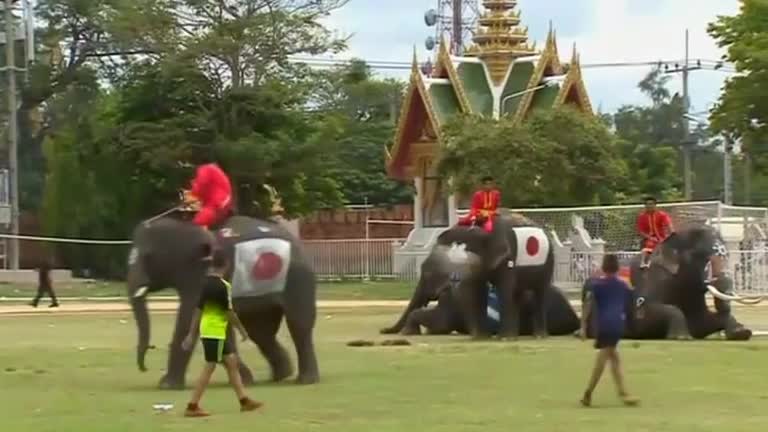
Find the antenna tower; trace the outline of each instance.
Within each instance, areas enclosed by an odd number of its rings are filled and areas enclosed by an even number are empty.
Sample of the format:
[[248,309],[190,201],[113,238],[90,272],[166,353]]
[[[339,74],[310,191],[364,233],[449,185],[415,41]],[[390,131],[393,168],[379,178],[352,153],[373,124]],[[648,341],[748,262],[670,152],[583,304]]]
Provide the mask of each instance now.
[[471,42],[479,11],[479,0],[437,0],[437,8],[428,10],[425,14],[425,22],[427,26],[436,28],[436,34],[427,38],[425,45],[427,49],[431,51],[444,40],[450,44],[449,52],[454,55],[461,55],[467,43]]

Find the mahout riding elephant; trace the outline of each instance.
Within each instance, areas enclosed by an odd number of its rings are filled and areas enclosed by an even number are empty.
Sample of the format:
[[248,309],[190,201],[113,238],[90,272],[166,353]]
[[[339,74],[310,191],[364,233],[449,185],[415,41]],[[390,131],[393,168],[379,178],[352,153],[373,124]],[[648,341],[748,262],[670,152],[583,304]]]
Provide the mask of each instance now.
[[[181,344],[189,329],[191,319],[199,298],[204,279],[209,267],[209,258],[214,248],[222,248],[233,264],[227,277],[232,283],[233,306],[252,340],[269,363],[273,381],[281,381],[293,375],[293,368],[288,354],[275,337],[284,316],[297,353],[299,374],[296,382],[307,384],[319,382],[319,374],[313,339],[313,333],[316,319],[316,278],[297,240],[286,230],[276,223],[240,216],[232,216],[211,233],[192,223],[172,217],[166,217],[139,225],[134,231],[133,244],[128,261],[128,292],[138,330],[137,363],[140,370],[146,371],[145,356],[150,346],[150,322],[147,307],[146,294],[172,287],[177,291],[180,301],[165,374],[159,384],[161,388],[179,389],[185,386],[185,375],[191,353],[182,349]],[[253,377],[249,369],[241,363],[240,371],[245,383],[253,383]],[[235,339],[230,328],[230,336],[234,343]]]
[[[516,337],[520,334],[520,305],[527,299],[533,311],[532,333],[537,336],[545,336],[547,332],[546,305],[551,289],[554,260],[550,239],[544,230],[523,217],[503,215],[498,217],[491,232],[472,226],[453,226],[439,235],[427,261],[428,263],[420,283],[428,285],[429,289],[436,290],[447,282],[452,296],[456,300],[468,334],[476,338],[486,338],[491,336],[487,314],[489,284],[496,288],[499,299],[500,319],[498,336],[503,338]],[[422,299],[416,296],[412,300],[412,309],[423,303]]]
[[[753,332],[736,320],[731,311],[730,303],[734,301],[745,304],[753,304],[762,301],[763,297],[744,297],[733,294],[732,281],[724,271],[727,252],[721,237],[714,228],[704,225],[693,225],[679,230],[658,246],[651,259],[651,266],[647,269],[640,269],[641,256],[635,257],[630,264],[630,280],[633,287],[634,304],[630,305],[626,331],[628,338],[643,339],[682,338],[689,336],[698,340],[723,330],[727,340],[749,340]],[[708,292],[713,295],[715,310],[709,310],[705,296]]]

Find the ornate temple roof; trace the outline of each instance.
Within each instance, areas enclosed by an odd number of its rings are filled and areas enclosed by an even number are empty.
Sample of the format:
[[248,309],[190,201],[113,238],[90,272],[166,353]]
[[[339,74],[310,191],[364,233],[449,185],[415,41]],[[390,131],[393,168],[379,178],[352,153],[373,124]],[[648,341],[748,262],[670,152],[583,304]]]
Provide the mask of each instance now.
[[393,146],[386,151],[387,169],[390,176],[404,180],[418,175],[423,166],[438,155],[441,141],[440,132],[442,126],[456,114],[474,114],[497,118],[508,117],[513,121],[522,121],[535,109],[549,109],[566,104],[572,105],[585,112],[593,112],[582,77],[578,53],[574,47],[570,63],[565,67],[560,61],[555,32],[551,25],[544,48],[540,51],[528,41],[527,28],[520,27],[521,13],[515,10],[516,0],[487,0],[483,2],[485,11],[479,19],[473,46],[469,47],[461,57],[450,55],[447,42],[441,41],[431,76],[425,76],[421,71],[414,51],[410,81],[404,99]]

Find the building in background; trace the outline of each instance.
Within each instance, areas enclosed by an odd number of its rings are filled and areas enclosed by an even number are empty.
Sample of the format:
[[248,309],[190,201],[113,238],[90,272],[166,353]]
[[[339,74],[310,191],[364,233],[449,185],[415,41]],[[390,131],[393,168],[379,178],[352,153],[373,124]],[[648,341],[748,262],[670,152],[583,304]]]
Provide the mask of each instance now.
[[393,178],[414,182],[416,193],[414,199],[414,229],[403,249],[411,255],[417,250],[425,250],[430,247],[436,233],[456,223],[459,197],[445,191],[444,180],[436,173],[437,157],[441,144],[440,127],[455,115],[472,113],[497,118],[508,117],[515,122],[524,121],[532,111],[570,105],[586,113],[592,113],[592,107],[583,81],[578,52],[574,46],[569,64],[561,62],[554,29],[550,28],[544,47],[540,50],[528,40],[527,28],[521,25],[521,14],[513,0],[487,0],[483,2],[484,9],[477,19],[472,45],[464,49],[461,57],[452,55],[445,40],[439,44],[434,66],[425,73],[421,70],[414,54],[410,79],[400,115],[394,141],[386,156],[387,173]]

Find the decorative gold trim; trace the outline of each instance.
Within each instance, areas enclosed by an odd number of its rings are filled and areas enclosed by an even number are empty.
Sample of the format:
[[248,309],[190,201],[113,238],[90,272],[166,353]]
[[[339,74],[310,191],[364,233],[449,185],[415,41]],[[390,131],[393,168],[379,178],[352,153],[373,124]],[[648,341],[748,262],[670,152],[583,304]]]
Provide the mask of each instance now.
[[563,73],[563,67],[560,60],[556,37],[556,32],[553,28],[551,20],[550,22],[550,26],[545,46],[545,50],[549,49],[553,54],[553,62],[552,66],[556,75],[559,75]]
[[571,62],[569,71],[554,103],[552,107],[559,107],[565,104],[568,95],[575,85],[579,96],[579,104],[581,109],[586,113],[593,114],[592,106],[583,79],[580,64],[580,57],[576,49],[576,45],[574,44]]
[[399,152],[403,137],[404,129],[407,119],[410,114],[410,108],[413,98],[415,92],[418,92],[424,104],[428,119],[432,124],[438,143],[441,139],[441,133],[435,112],[427,93],[426,88],[418,64],[415,47],[414,48],[410,80],[406,95],[402,105],[395,134],[395,141],[390,152],[387,156],[387,172],[391,174],[391,166]]
[[472,109],[462,82],[459,78],[457,70],[454,66],[449,52],[448,52],[446,39],[445,41],[444,37],[440,44],[435,70],[439,74],[442,70],[443,67],[447,73],[458,99],[461,109],[463,113],[472,113]]
[[[531,89],[539,85],[543,77],[544,72],[548,66],[552,66],[554,68],[560,63],[555,57],[554,44],[548,44],[542,52],[538,63],[535,68],[526,88],[526,90]],[[531,105],[535,92],[531,91],[523,95],[516,112],[512,121],[516,123],[521,121]]]

